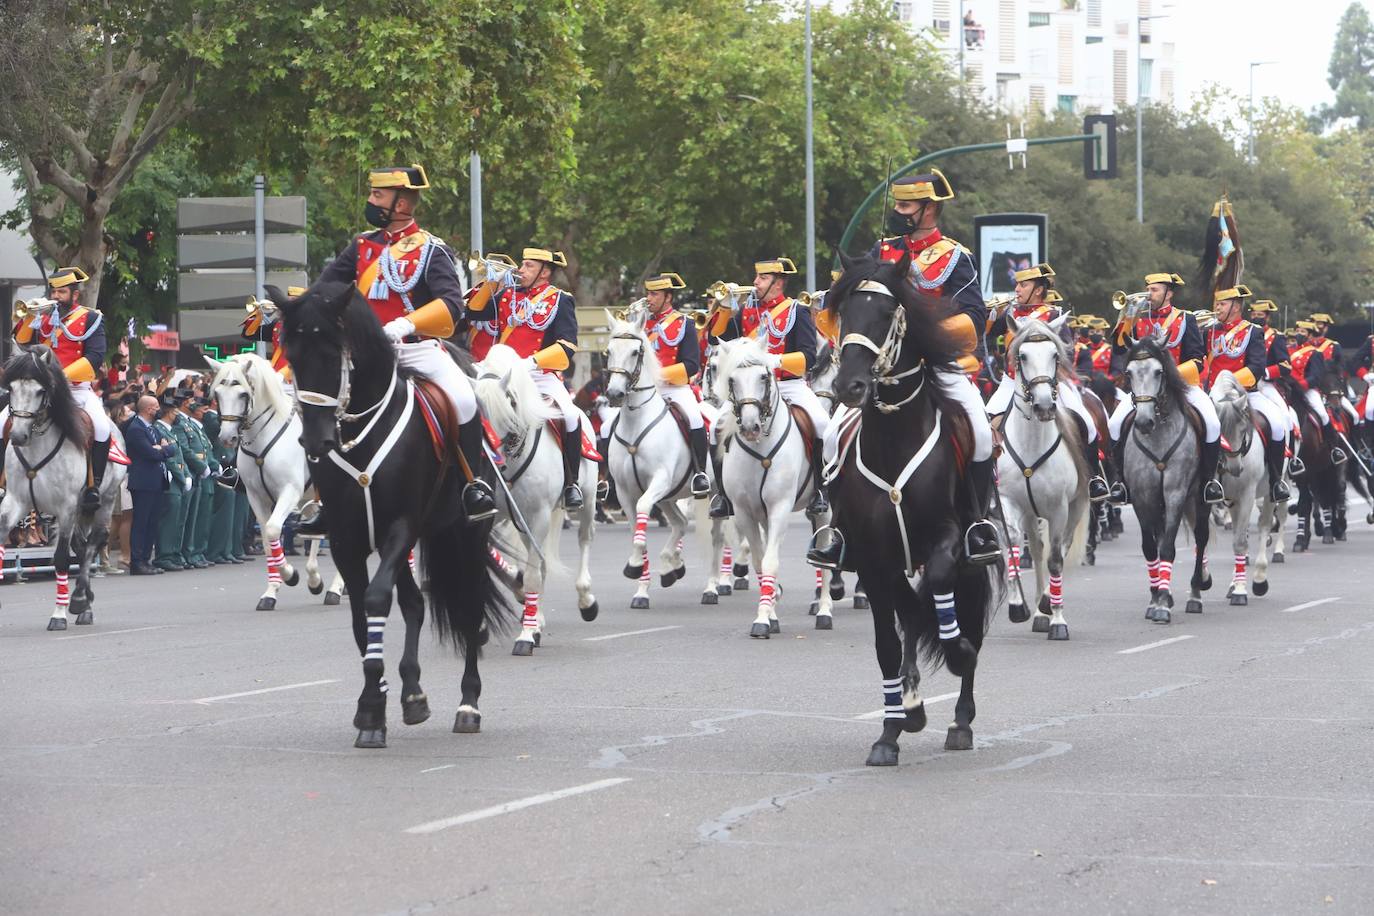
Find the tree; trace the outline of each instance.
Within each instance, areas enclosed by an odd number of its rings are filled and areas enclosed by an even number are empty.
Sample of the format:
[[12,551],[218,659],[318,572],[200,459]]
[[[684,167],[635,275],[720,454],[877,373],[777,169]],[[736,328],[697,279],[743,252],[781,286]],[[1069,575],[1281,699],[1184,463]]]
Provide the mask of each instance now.
[[1374,24],[1363,2],[1352,2],[1341,17],[1329,65],[1328,85],[1336,92],[1335,103],[1324,110],[1324,117],[1328,124],[1342,118],[1354,118],[1360,130],[1364,130],[1374,126]]

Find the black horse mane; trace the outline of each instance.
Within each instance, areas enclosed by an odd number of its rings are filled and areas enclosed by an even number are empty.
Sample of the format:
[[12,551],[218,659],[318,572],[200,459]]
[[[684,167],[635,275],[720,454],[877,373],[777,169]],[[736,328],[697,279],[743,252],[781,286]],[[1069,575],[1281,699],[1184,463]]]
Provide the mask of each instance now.
[[383,332],[380,322],[367,301],[353,284],[339,281],[318,281],[299,297],[288,302],[273,296],[279,305],[287,304],[282,310],[285,333],[290,340],[301,341],[309,348],[309,340],[301,336],[319,327],[322,337],[337,346],[347,346],[356,367],[371,371],[390,368],[396,362],[393,346]]
[[1154,358],[1161,364],[1163,371],[1164,387],[1168,392],[1172,401],[1176,406],[1186,403],[1188,385],[1183,379],[1169,352],[1155,340],[1147,337],[1136,342],[1128,353],[1128,361],[1146,356]]
[[888,262],[866,256],[846,261],[842,275],[825,297],[825,309],[838,318],[839,305],[857,290],[860,283],[871,280],[881,283],[894,293],[897,302],[905,308],[907,328],[903,346],[904,353],[915,352],[929,364],[935,366],[953,365],[963,353],[964,345],[955,333],[943,327],[942,322],[954,313],[951,300],[929,296],[919,291],[908,279],[909,260],[905,255],[899,262]]
[[48,414],[51,421],[66,439],[82,445],[87,437],[79,415],[81,411],[72,395],[70,386],[56,359],[45,346],[22,350],[8,360],[3,370],[6,385],[21,380],[33,380],[38,382],[48,394]]

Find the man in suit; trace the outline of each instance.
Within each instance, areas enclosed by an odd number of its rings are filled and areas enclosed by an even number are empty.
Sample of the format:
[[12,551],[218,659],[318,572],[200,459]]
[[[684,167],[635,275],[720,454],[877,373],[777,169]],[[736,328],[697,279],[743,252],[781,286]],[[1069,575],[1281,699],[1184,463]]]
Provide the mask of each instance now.
[[176,451],[176,444],[158,435],[153,426],[158,406],[156,398],[144,395],[137,403],[137,413],[125,429],[127,451],[131,460],[128,479],[128,485],[134,504],[132,528],[130,534],[131,549],[130,574],[135,575],[154,575],[162,572],[150,564],[164,489],[168,486],[164,464]]

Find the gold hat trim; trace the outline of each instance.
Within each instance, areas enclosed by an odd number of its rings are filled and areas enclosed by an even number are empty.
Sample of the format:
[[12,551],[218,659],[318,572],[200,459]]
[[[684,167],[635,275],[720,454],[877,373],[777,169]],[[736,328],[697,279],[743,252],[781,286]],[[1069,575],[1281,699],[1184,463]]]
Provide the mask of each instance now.
[[666,272],[657,276],[647,279],[644,284],[645,289],[649,291],[678,290],[687,288],[685,282],[677,273]]
[[1168,272],[1160,272],[1156,273],[1147,274],[1144,279],[1147,284],[1154,283],[1162,283],[1175,285],[1180,287],[1186,285],[1184,281],[1179,274]]
[[768,274],[795,275],[797,270],[792,260],[783,256],[775,259],[755,262],[755,274]]
[[568,262],[563,252],[543,248],[525,247],[522,253],[522,258],[526,260],[542,261],[560,267],[568,267]]
[[952,199],[955,195],[952,186],[944,174],[938,169],[932,169],[929,176],[922,175],[916,178],[904,178],[893,182],[890,187],[894,200],[927,200],[940,202]]
[[1218,303],[1232,299],[1244,299],[1249,298],[1253,295],[1249,287],[1243,284],[1239,284],[1235,287],[1217,291],[1214,294],[1214,303]]
[[[369,172],[369,182],[371,188],[394,188],[412,190],[422,190],[430,187],[424,168],[418,164],[412,164],[409,168],[393,167],[382,169],[374,169]],[[411,171],[418,172],[419,177],[418,182],[412,181]]]
[[52,289],[58,289],[73,285],[78,285],[88,281],[89,277],[81,268],[73,266],[58,269],[49,279],[48,286]]
[[1043,263],[1021,270],[1015,272],[1015,280],[1018,282],[1043,278],[1049,279],[1055,277],[1056,275],[1052,267],[1047,263]]

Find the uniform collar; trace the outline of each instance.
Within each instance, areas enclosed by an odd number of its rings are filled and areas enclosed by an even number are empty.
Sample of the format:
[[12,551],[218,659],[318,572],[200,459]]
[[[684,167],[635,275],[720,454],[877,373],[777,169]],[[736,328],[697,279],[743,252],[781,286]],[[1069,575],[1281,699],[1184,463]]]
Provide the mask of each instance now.
[[1148,317],[1155,322],[1159,322],[1167,320],[1174,314],[1174,306],[1170,304],[1166,304],[1159,309],[1152,312]]
[[760,307],[765,310],[770,310],[787,298],[785,293],[780,293],[774,297],[762,302]]
[[533,298],[544,292],[549,286],[549,282],[545,281],[526,288],[518,290],[527,298]]
[[1326,337],[1323,335],[1321,336],[1309,337],[1307,342],[1314,346],[1319,346],[1326,341]]
[[670,319],[674,314],[677,309],[670,307],[661,312],[655,313],[651,311],[648,314],[649,320],[655,323],[661,323]]
[[1232,321],[1223,325],[1222,328],[1223,332],[1228,332],[1233,330],[1241,324],[1245,320],[1241,318],[1237,318]]
[[400,240],[402,237],[414,234],[422,230],[413,219],[408,225],[399,230],[394,231],[386,230],[382,230],[385,240],[389,243],[393,243]]
[[905,237],[906,246],[911,253],[916,254],[930,247],[943,239],[943,236],[939,228],[935,228],[928,234],[920,239],[912,240],[910,236]]

